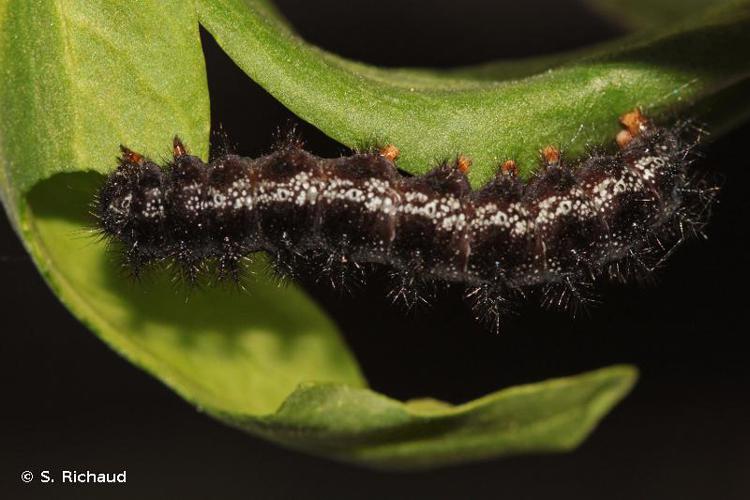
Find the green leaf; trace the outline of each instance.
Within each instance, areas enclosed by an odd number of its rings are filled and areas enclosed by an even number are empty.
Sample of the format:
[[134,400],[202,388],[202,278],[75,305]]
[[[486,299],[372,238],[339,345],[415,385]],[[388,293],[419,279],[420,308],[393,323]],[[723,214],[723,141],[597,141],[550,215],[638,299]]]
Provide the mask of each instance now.
[[197,23],[202,22],[243,69],[297,114],[348,145],[377,141],[395,143],[403,150],[403,166],[415,172],[427,169],[435,158],[461,152],[474,157],[473,181],[480,184],[505,155],[517,157],[530,172],[538,148],[551,141],[576,154],[586,142],[601,144],[614,136],[616,115],[640,103],[657,115],[688,102],[712,106],[725,124],[741,119],[748,110],[742,92],[747,84],[748,62],[733,49],[747,45],[748,3],[741,1],[685,24],[577,54],[513,63],[504,62],[440,73],[426,70],[384,70],[337,58],[299,40],[269,4],[255,0],[141,0],[122,3],[103,0],[0,0],[0,198],[46,281],[73,313],[113,348],[207,412],[231,424],[284,445],[343,460],[387,468],[423,467],[515,453],[567,450],[578,444],[635,383],[635,369],[617,366],[578,376],[508,389],[459,406],[428,399],[401,403],[368,390],[356,362],[330,320],[297,287],[278,288],[266,278],[260,258],[248,294],[229,290],[176,291],[164,275],[141,284],[124,280],[104,245],[91,235],[88,205],[122,142],[157,159],[166,154],[171,135],[178,133],[204,158],[208,147],[209,102]]
[[701,11],[710,5],[718,5],[724,3],[731,3],[732,0],[660,0],[656,2],[651,0],[583,0],[586,4],[594,10],[616,22],[635,28],[643,28],[657,29],[674,22],[689,17],[695,13]]
[[263,277],[253,281],[246,295],[233,290],[197,291],[187,296],[162,277],[141,286],[129,282],[92,232],[93,222],[87,211],[102,176],[86,170],[105,172],[112,169],[120,142],[158,158],[166,155],[172,136],[178,132],[204,158],[208,147],[209,115],[207,84],[196,18],[186,1],[142,1],[123,4],[87,0],[60,2],[17,0],[2,6],[2,67],[8,71],[0,89],[2,180],[5,204],[37,265],[59,298],[86,324],[116,350],[155,375],[197,405],[224,411],[262,414],[275,410],[302,381],[335,381],[356,386],[364,384],[358,367],[329,319],[296,287],[281,289]]
[[636,369],[626,366],[614,366],[582,375],[509,388],[462,405],[454,406],[436,400],[418,400],[402,403],[365,389],[358,389],[340,385],[312,384],[302,386],[289,397],[277,413],[265,417],[237,419],[235,415],[224,416],[229,422],[283,444],[315,453],[324,453],[330,457],[386,469],[406,469],[421,468],[513,454],[566,451],[576,447],[589,433],[598,422],[632,387],[636,378]]
[[0,137],[0,150],[5,158],[4,185],[12,184],[14,191],[24,193],[38,181],[58,172],[110,169],[120,142],[155,155],[161,155],[174,134],[180,132],[199,155],[207,152],[209,109],[204,61],[197,41],[198,27],[195,16],[189,11],[177,17],[170,14],[184,6],[184,2],[171,0],[162,3],[145,1],[122,3],[103,1],[68,0],[50,1],[4,0],[0,5],[0,11],[3,82],[0,94],[3,133]]
[[102,176],[92,173],[59,174],[35,186],[28,194],[24,212],[26,241],[43,274],[58,296],[81,320],[117,351],[176,390],[180,395],[221,420],[284,445],[335,458],[383,468],[426,467],[498,455],[527,452],[564,451],[577,445],[606,413],[631,389],[637,375],[633,367],[612,367],[585,375],[508,389],[457,407],[431,400],[401,403],[365,389],[355,361],[341,342],[333,325],[304,295],[293,287],[280,288],[259,276],[251,281],[247,295],[231,290],[204,290],[187,296],[172,287],[164,276],[140,285],[125,281],[101,244],[96,244],[86,232],[86,207]]
[[296,287],[280,288],[264,277],[261,261],[252,270],[259,274],[258,279],[251,279],[246,294],[233,289],[198,290],[191,293],[174,287],[166,276],[157,276],[143,283],[129,282],[105,249],[85,228],[91,223],[85,211],[103,177],[94,173],[57,174],[35,186],[26,199],[27,244],[46,278],[60,299],[85,323],[116,350],[166,383],[191,402],[210,411],[257,415],[273,412],[298,385],[305,381],[341,382],[356,386],[364,385],[357,365],[329,319]]
[[[617,116],[639,105],[652,117],[662,118],[669,112],[684,110],[699,104],[749,79],[750,61],[739,47],[750,47],[750,1],[731,2],[709,12],[701,12],[682,23],[581,52],[534,61],[492,64],[446,72],[377,68],[346,60],[303,42],[262,0],[198,0],[199,19],[221,46],[242,69],[292,111],[342,143],[354,146],[375,142],[396,144],[402,151],[398,166],[414,173],[426,172],[440,159],[463,153],[475,161],[469,176],[476,187],[493,176],[499,162],[514,157],[525,174],[538,167],[538,151],[547,144],[559,144],[571,157],[584,153],[587,144],[610,145],[618,128]],[[750,108],[747,102],[734,103],[732,113],[746,116]]]

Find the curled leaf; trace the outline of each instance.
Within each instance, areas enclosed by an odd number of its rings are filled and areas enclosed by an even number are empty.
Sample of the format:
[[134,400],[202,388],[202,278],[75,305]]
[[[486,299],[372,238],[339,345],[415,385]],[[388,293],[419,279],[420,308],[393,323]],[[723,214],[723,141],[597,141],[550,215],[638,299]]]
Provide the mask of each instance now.
[[626,394],[636,379],[634,368],[617,366],[578,376],[508,389],[456,407],[429,399],[402,403],[370,391],[334,324],[296,287],[278,288],[264,277],[260,258],[248,294],[212,289],[186,295],[162,276],[142,285],[125,281],[102,243],[91,236],[87,205],[122,142],[159,159],[173,134],[178,133],[204,158],[208,149],[209,101],[198,30],[200,21],[244,70],[294,112],[349,146],[375,141],[396,143],[402,151],[402,166],[413,172],[425,171],[437,157],[465,153],[473,158],[472,180],[476,185],[489,178],[498,162],[512,155],[528,173],[536,164],[537,149],[548,143],[562,144],[571,155],[582,151],[586,144],[604,144],[614,136],[617,114],[640,104],[657,116],[690,105],[708,107],[727,124],[742,119],[748,110],[740,90],[747,86],[748,60],[734,48],[748,45],[749,2],[729,2],[712,12],[654,32],[575,54],[515,63],[503,62],[439,73],[426,70],[385,70],[342,59],[301,41],[268,3],[257,0],[140,0],[124,4],[102,0],[7,0],[0,3],[0,195],[6,210],[49,286],[78,318],[117,351],[217,418],[285,445],[339,459],[386,468],[426,467],[499,455],[571,449],[587,435],[603,415]]

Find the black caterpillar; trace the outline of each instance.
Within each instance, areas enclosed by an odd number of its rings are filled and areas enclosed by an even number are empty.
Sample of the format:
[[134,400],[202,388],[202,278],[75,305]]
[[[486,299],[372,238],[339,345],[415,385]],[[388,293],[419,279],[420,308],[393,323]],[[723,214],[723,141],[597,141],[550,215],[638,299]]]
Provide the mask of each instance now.
[[701,233],[716,189],[696,179],[688,169],[695,139],[686,139],[685,126],[669,129],[655,126],[637,110],[623,115],[616,154],[593,153],[575,165],[567,166],[553,146],[542,150],[543,169],[526,182],[518,178],[515,162],[505,161],[494,180],[472,192],[465,173],[470,163],[463,157],[441,164],[425,175],[412,177],[399,174],[394,163],[398,150],[394,147],[332,159],[319,158],[304,150],[298,140],[290,139],[273,153],[254,159],[227,154],[207,164],[190,154],[176,137],[173,161],[163,167],[124,147],[118,168],[109,176],[99,192],[94,211],[104,237],[122,242],[126,264],[136,275],[144,265],[176,260],[188,281],[195,281],[207,263],[222,278],[239,279],[242,258],[255,251],[266,250],[284,273],[312,266],[330,277],[344,276],[365,264],[387,265],[398,279],[394,296],[418,296],[419,283],[442,282],[462,284],[478,318],[488,321],[496,328],[512,299],[542,290],[545,304],[568,308],[587,302],[590,284],[601,275],[621,280],[647,273],[662,261],[688,236]]

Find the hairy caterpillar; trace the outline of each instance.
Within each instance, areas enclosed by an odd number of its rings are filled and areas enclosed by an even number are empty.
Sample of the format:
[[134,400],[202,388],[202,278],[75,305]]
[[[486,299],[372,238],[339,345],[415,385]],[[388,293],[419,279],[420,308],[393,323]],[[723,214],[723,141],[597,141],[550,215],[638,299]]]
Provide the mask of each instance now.
[[587,300],[589,286],[600,275],[622,280],[649,272],[690,235],[701,233],[716,189],[695,180],[688,167],[695,140],[687,139],[684,126],[672,129],[655,126],[638,109],[620,117],[624,127],[617,137],[619,149],[615,154],[593,154],[569,166],[553,146],[542,150],[543,168],[527,182],[518,178],[515,162],[508,160],[499,169],[496,178],[479,190],[471,191],[466,175],[470,163],[463,157],[441,164],[424,176],[401,176],[394,163],[399,151],[394,147],[332,159],[319,158],[305,151],[297,140],[289,140],[270,154],[254,159],[227,154],[207,164],[193,155],[175,137],[173,161],[163,167],[124,147],[118,168],[106,179],[93,208],[104,237],[121,242],[126,263],[136,274],[143,266],[166,261],[176,261],[189,281],[195,280],[206,263],[222,277],[237,279],[242,258],[256,251],[267,251],[280,268],[291,270],[310,265],[329,275],[345,274],[363,264],[387,265],[399,280],[393,294],[408,297],[422,281],[462,284],[477,316],[496,327],[513,299],[541,290],[546,304],[572,308]]

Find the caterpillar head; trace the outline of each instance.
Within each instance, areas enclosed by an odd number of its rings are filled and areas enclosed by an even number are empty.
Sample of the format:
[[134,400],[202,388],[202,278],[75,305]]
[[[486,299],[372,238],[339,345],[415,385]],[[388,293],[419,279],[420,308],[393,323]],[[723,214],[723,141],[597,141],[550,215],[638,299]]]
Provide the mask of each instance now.
[[132,234],[137,231],[141,236],[150,232],[157,233],[164,216],[164,202],[163,175],[161,169],[154,163],[140,155],[122,146],[122,157],[116,171],[109,176],[99,192],[95,213],[100,222],[100,226],[105,234],[128,242]]

